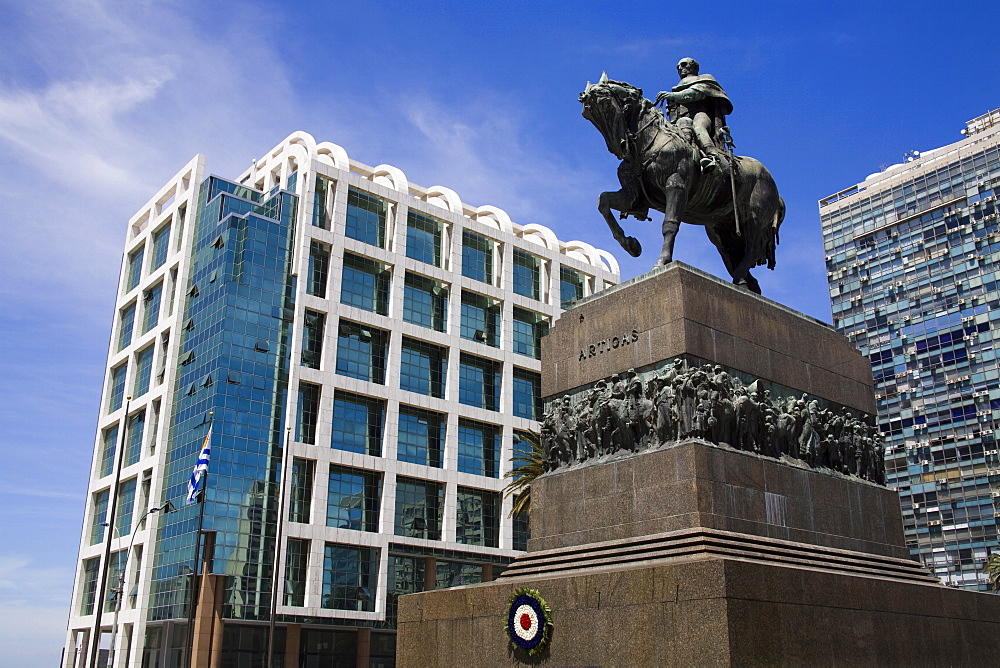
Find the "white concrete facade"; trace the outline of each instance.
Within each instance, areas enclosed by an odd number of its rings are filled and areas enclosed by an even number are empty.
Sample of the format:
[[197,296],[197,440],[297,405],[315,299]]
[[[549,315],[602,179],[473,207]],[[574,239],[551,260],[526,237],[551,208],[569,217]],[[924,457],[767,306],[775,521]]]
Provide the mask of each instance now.
[[[234,181],[265,193],[292,183],[298,202],[293,263],[297,281],[285,424],[296,425],[295,389],[302,381],[321,388],[314,444],[292,441],[289,456],[314,462],[310,523],[283,522],[283,537],[310,541],[304,606],[278,606],[278,614],[335,619],[342,625],[353,619],[377,622],[385,619],[391,545],[493,557],[514,557],[510,499],[503,499],[497,548],[464,543],[455,535],[458,487],[502,494],[516,432],[538,432],[537,421],[513,415],[513,380],[515,369],[538,374],[539,359],[513,351],[514,308],[553,321],[560,313],[560,275],[564,266],[583,278],[584,297],[619,281],[619,266],[611,254],[581,241],[562,242],[544,225],[514,223],[501,208],[465,205],[454,191],[442,186],[422,187],[408,182],[402,171],[390,165],[372,167],[350,160],[343,148],[296,131]],[[87,600],[97,596],[86,584],[85,564],[99,564],[106,544],[92,541],[98,495],[112,488],[116,475],[106,473],[105,432],[126,419],[124,406],[109,412],[114,393],[112,370],[126,364],[125,395],[132,395],[129,417],[145,411],[145,432],[138,462],[123,467],[120,481],[137,480],[132,512],[132,533],[112,538],[113,554],[135,543],[127,565],[125,595],[118,618],[120,642],[114,665],[142,665],[158,513],[149,514],[143,527],[134,526],[150,507],[161,502],[169,419],[172,413],[184,299],[190,271],[199,185],[205,179],[204,157],[199,155],[181,170],[129,222],[104,393],[66,645],[66,666],[74,666],[77,646],[84,658],[95,614],[84,614]],[[322,607],[324,547],[327,543],[378,548],[379,562],[374,611],[352,611]],[[381,479],[378,532],[326,527],[328,467],[341,466],[372,472]],[[336,390],[369,397],[385,405],[380,457],[330,448]],[[394,536],[395,492],[398,475],[442,485],[445,498],[441,540]],[[389,333],[384,383],[367,382],[335,372],[340,319]],[[401,406],[420,408],[447,416],[441,468],[397,460],[397,426]],[[381,314],[341,303],[341,278],[345,253],[377,261],[389,271],[388,313]],[[400,389],[399,372],[404,337],[447,350],[447,370],[442,398]],[[458,430],[460,418],[491,425],[501,432],[500,468],[496,477],[461,472],[458,465]],[[443,332],[404,321],[404,281],[408,272],[446,287],[448,320]],[[502,371],[499,411],[471,406],[459,402],[460,357],[463,353],[496,363]],[[380,247],[345,236],[344,226],[350,189],[376,197],[387,206],[385,243]],[[500,314],[498,346],[461,336],[462,292],[488,298]],[[406,257],[408,211],[415,211],[442,224],[440,267]],[[462,275],[462,237],[465,230],[492,241],[494,277],[490,284]],[[515,292],[512,284],[515,248],[538,258],[541,282],[539,300]],[[319,369],[301,365],[306,310],[326,316]],[[307,293],[310,249],[315,242],[330,250],[324,298]],[[147,392],[136,394],[137,356],[153,346],[153,374]],[[145,333],[144,298],[156,285],[163,285],[158,322]],[[314,225],[317,176],[328,180],[327,225]],[[153,268],[153,235],[169,224],[171,228],[167,261]],[[123,312],[136,306],[132,339],[119,350]],[[130,260],[141,246],[146,251],[138,284],[129,289]],[[111,630],[114,612],[105,612],[100,623],[106,634]],[[292,476],[281,476],[287,499]],[[285,574],[284,549],[276,573]],[[149,660],[165,661],[161,653]]]

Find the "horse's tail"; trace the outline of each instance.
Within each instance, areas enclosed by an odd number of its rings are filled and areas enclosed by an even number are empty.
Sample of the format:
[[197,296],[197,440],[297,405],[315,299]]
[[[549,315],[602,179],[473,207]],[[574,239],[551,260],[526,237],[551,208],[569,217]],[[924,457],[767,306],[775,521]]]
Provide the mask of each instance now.
[[786,208],[783,198],[778,195],[778,202],[771,224],[766,231],[766,263],[768,268],[773,270],[775,266],[776,247],[780,243],[779,230],[780,226],[784,219]]

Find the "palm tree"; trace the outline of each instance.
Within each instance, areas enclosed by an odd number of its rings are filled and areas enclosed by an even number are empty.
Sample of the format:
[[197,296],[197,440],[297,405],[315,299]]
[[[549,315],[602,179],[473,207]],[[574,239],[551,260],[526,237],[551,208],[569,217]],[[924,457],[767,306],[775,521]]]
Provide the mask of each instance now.
[[513,503],[510,516],[530,513],[530,485],[545,472],[544,465],[543,449],[538,435],[533,433],[518,434],[513,456],[510,460],[515,466],[503,477],[512,479],[504,488],[504,496],[513,496]]
[[984,572],[987,576],[988,581],[994,590],[1000,590],[1000,550],[991,554],[984,567]]

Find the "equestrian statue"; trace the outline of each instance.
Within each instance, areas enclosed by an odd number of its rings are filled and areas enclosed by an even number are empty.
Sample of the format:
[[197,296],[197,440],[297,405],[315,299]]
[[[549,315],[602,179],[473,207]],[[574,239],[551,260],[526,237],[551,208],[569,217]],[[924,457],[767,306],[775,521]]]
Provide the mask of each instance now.
[[[760,294],[760,286],[749,270],[762,264],[773,270],[779,229],[786,210],[771,174],[757,159],[732,154],[733,143],[724,119],[734,108],[722,88],[711,75],[700,75],[697,61],[686,57],[677,64],[680,84],[657,95],[657,104],[643,97],[643,91],[627,83],[609,80],[605,72],[597,84],[589,83],[578,99],[583,103],[583,114],[602,134],[610,152],[622,161],[618,169],[621,190],[600,194],[598,207],[616,239],[633,258],[642,254],[639,240],[627,236],[611,212],[617,210],[621,219],[631,216],[647,221],[650,208],[663,213],[663,244],[656,266],[665,265],[673,260],[673,246],[681,221],[704,226],[709,238],[719,251],[734,284]],[[668,108],[667,116],[656,106],[664,102]]]

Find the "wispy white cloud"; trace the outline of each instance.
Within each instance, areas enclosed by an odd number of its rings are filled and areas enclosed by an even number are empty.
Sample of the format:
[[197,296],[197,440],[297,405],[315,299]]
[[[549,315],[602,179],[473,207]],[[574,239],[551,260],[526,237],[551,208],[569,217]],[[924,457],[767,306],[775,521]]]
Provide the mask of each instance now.
[[[197,152],[209,154],[212,171],[237,174],[263,147],[294,129],[295,98],[274,41],[259,38],[271,28],[269,9],[243,6],[239,12],[219,14],[210,33],[203,30],[204,7],[182,3],[115,3],[103,0],[41,0],[12,8],[7,18],[19,28],[5,34],[16,43],[18,59],[0,54],[0,173],[5,185],[0,210],[0,332],[7,354],[0,362],[0,392],[6,399],[0,413],[4,429],[0,444],[13,465],[1,471],[0,543],[23,546],[32,557],[0,554],[0,663],[27,667],[57,665],[69,607],[85,487],[93,446],[93,421],[103,377],[103,364],[127,219],[158,187]],[[26,487],[16,478],[27,469],[39,483]],[[35,536],[31,527],[45,527]]]
[[68,601],[67,584],[71,582],[73,575],[72,568],[40,566],[36,560],[21,554],[0,554],[0,645],[3,649],[3,663],[7,665],[32,666],[57,665],[64,638]]
[[164,64],[154,61],[141,68],[151,73],[140,76],[126,75],[120,78],[105,80],[56,81],[40,90],[28,90],[0,85],[0,139],[15,147],[24,160],[60,184],[81,191],[96,189],[108,192],[137,192],[143,185],[135,172],[128,168],[128,162],[114,159],[135,146],[116,126],[118,119],[131,112],[140,104],[151,100],[172,75]]
[[[473,205],[494,204],[506,210],[519,223],[565,224],[567,204],[595,201],[600,175],[595,170],[574,165],[563,155],[542,148],[542,140],[534,134],[529,123],[499,97],[480,97],[469,103],[446,103],[418,95],[410,95],[401,102],[405,118],[417,132],[413,147],[414,157],[422,162],[422,172],[433,174],[437,183],[446,184],[456,190],[465,202]],[[572,234],[580,234],[579,227],[574,227]],[[598,215],[593,222],[600,223]]]

